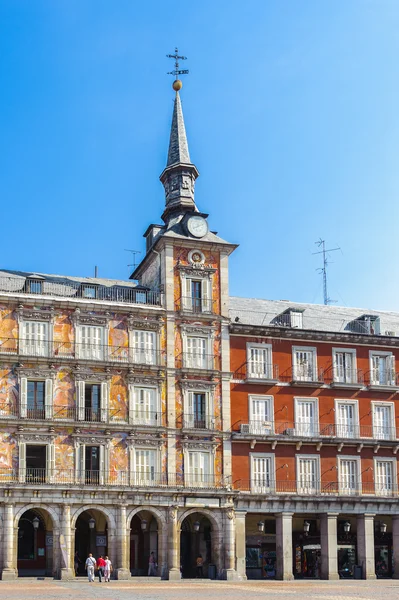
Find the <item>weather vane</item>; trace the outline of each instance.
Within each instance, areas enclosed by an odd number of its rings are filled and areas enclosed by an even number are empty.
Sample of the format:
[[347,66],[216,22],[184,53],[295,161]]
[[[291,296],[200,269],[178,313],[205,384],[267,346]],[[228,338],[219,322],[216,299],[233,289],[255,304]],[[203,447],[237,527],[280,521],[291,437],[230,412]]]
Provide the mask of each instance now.
[[182,87],[182,83],[180,79],[178,79],[178,75],[188,74],[190,70],[179,69],[179,60],[185,60],[188,58],[178,54],[178,48],[175,48],[175,54],[171,54],[165,55],[169,58],[174,59],[175,63],[174,64],[175,68],[173,71],[166,73],[175,76],[175,79],[172,86],[175,91],[179,91]]

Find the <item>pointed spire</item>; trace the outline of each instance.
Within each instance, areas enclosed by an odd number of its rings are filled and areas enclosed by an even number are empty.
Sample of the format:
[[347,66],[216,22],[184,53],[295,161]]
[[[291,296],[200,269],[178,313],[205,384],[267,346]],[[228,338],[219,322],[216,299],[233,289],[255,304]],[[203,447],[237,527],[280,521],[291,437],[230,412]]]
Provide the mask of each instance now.
[[184,122],[181,102],[179,93],[177,90],[175,99],[170,138],[167,163],[167,167],[181,163],[190,164],[190,159],[187,139]]

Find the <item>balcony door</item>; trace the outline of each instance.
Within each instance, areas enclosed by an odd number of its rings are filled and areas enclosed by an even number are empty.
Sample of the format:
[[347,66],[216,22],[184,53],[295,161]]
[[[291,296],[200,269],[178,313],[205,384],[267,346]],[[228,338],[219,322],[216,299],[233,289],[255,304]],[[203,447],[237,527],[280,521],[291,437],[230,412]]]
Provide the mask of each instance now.
[[392,407],[389,405],[375,404],[373,408],[373,437],[380,440],[385,440],[392,439],[393,435],[392,426]]
[[298,381],[311,381],[315,380],[315,355],[314,350],[298,349],[294,351],[293,359],[294,375],[294,379]]
[[135,452],[135,469],[134,478],[136,485],[146,485],[155,484],[156,474],[156,455],[154,450],[144,449],[137,449]]
[[312,437],[318,435],[316,402],[313,400],[300,400],[296,399],[296,415],[295,434],[298,436]]
[[347,495],[352,495],[356,494],[358,485],[358,461],[351,459],[341,459],[339,465],[339,475],[340,479],[339,486],[340,493]]
[[315,494],[319,489],[319,478],[318,459],[309,457],[300,457],[298,460],[298,480],[297,485],[298,489],[298,493],[307,494]]
[[81,325],[78,329],[78,354],[79,358],[91,360],[104,360],[104,327]]
[[100,446],[85,446],[85,483],[98,485],[100,482]]
[[254,493],[269,493],[273,487],[273,456],[263,455],[256,456],[252,455],[251,458],[251,491]]
[[205,487],[211,484],[210,477],[210,452],[204,452],[190,451],[188,454],[188,468],[187,481],[189,485],[193,485],[201,487]]
[[339,437],[348,438],[352,438],[356,437],[356,406],[352,403],[338,403],[336,407],[337,435]]
[[156,363],[156,334],[154,331],[136,330],[132,332],[132,358],[134,363],[138,364],[155,365]]
[[193,337],[187,337],[187,348],[186,365],[188,368],[207,369],[207,344],[208,340],[207,338]]
[[252,379],[266,379],[271,376],[271,363],[270,365],[271,349],[268,347],[259,347],[255,346],[249,348],[248,351],[249,355],[248,360],[248,377]]
[[21,326],[21,338],[20,343],[21,353],[32,356],[49,356],[49,337],[48,339],[49,326],[47,322],[29,321],[24,321]]
[[[393,491],[394,486],[393,461],[377,460],[375,463],[375,477],[376,493],[383,495],[391,495]],[[396,458],[395,461],[396,464]]]
[[356,383],[357,377],[356,379],[355,374],[354,365],[355,357],[353,352],[338,351],[334,353],[334,381],[340,383]]
[[250,402],[249,409],[250,418],[249,433],[263,435],[270,434],[272,431],[273,414],[272,413],[272,397],[270,396],[262,397],[264,396],[250,396],[249,401]]

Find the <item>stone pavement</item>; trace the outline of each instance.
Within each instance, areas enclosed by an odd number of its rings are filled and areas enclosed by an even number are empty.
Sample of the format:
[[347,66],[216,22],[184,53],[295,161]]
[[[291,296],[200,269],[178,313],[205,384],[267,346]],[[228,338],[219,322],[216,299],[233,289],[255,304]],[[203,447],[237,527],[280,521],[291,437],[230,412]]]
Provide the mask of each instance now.
[[55,581],[51,579],[39,580],[33,579],[20,579],[14,582],[0,582],[0,600],[65,600],[69,599],[96,600],[185,600],[242,600],[257,600],[269,598],[280,600],[378,600],[382,597],[386,600],[397,600],[399,589],[399,580],[355,581],[351,580],[334,582],[323,581],[267,582],[256,581],[236,582],[186,580],[181,582],[153,581],[149,582],[139,581],[115,581],[99,584],[97,580],[90,584],[83,578],[69,582]]

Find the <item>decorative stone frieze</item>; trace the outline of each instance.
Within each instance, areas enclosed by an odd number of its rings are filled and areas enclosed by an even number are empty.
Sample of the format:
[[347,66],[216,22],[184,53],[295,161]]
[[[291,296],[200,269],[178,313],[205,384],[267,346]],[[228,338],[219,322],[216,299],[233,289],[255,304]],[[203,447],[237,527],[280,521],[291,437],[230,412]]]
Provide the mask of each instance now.
[[55,380],[57,373],[57,369],[55,365],[51,365],[44,367],[40,367],[26,368],[22,366],[16,368],[17,373],[20,378],[24,377],[28,379],[50,379]]
[[102,315],[96,315],[89,312],[82,312],[80,308],[77,308],[71,316],[71,321],[76,325],[84,325],[103,326],[107,326],[112,316],[110,312],[106,312]]
[[55,315],[55,311],[54,307],[51,307],[47,310],[41,310],[29,308],[22,305],[19,305],[15,312],[16,312],[17,318],[19,322],[27,320],[38,321],[47,321],[49,322],[53,320]]
[[147,433],[143,434],[132,431],[128,438],[127,438],[126,442],[128,446],[139,447],[145,447],[160,448],[166,443],[166,439],[158,436],[159,437],[152,436]]
[[164,320],[162,317],[155,318],[143,318],[139,319],[136,315],[129,315],[127,319],[128,331],[140,330],[153,331],[159,332],[163,324]]

